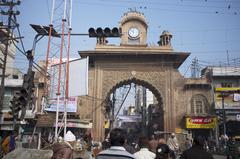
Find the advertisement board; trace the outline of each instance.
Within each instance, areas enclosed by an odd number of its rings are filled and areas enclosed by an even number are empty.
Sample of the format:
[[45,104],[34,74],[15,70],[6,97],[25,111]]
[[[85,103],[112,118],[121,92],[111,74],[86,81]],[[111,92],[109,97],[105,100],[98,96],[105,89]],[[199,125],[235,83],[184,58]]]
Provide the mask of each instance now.
[[186,128],[193,129],[210,129],[215,128],[217,124],[217,120],[216,117],[186,117]]
[[[68,87],[69,89],[68,94],[69,92],[69,97],[80,96],[87,95],[88,93],[88,57],[86,58],[77,59],[69,61],[69,80]],[[59,65],[58,63],[51,66],[51,70],[50,72],[51,76],[50,91],[50,98],[57,98],[58,87],[60,86],[60,91],[61,97],[65,95],[66,91],[66,62],[63,62],[61,68],[61,72],[60,85],[59,82],[58,76],[59,74]]]
[[[77,112],[77,97],[69,97],[68,102],[68,104],[66,110],[68,112]],[[50,99],[48,104],[46,106],[44,110],[47,111],[56,111],[57,105],[57,98],[52,98],[54,99]],[[64,103],[64,98],[60,98],[59,105],[59,112],[64,112],[65,102]]]
[[[220,88],[216,88],[215,91],[215,109],[222,109],[223,104],[222,102],[222,98],[224,98],[224,108],[227,109],[240,109],[240,93],[238,92],[240,89],[239,87],[222,87]],[[221,94],[223,93],[224,95]]]

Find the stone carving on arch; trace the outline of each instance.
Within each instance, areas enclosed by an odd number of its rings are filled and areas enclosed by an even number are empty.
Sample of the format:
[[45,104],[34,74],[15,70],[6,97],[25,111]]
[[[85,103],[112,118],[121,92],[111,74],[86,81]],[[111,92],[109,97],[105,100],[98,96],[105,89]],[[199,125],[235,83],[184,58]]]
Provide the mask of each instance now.
[[112,92],[117,88],[121,87],[123,85],[132,83],[132,82],[143,86],[149,89],[154,94],[157,99],[158,103],[161,108],[163,107],[163,102],[164,86],[165,81],[164,74],[163,72],[144,72],[126,71],[104,71],[103,88],[102,97],[107,100],[107,99]]
[[204,105],[205,113],[209,113],[210,109],[210,105],[208,101],[207,97],[202,94],[196,94],[192,96],[191,101],[190,99],[191,104],[190,107],[191,105],[190,111],[193,115],[194,113],[194,108],[195,104],[194,106],[194,100],[198,100],[203,101]]

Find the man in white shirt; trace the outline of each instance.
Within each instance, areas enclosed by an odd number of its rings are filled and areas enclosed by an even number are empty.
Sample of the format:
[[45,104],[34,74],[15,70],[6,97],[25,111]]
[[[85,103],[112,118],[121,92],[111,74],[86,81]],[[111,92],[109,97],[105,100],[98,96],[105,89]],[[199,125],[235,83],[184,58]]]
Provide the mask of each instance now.
[[138,152],[134,153],[134,156],[138,159],[155,159],[156,156],[155,153],[154,153],[150,151],[149,151],[148,147],[149,149],[149,142],[147,138],[145,137],[141,137],[139,138],[139,142],[140,150]]

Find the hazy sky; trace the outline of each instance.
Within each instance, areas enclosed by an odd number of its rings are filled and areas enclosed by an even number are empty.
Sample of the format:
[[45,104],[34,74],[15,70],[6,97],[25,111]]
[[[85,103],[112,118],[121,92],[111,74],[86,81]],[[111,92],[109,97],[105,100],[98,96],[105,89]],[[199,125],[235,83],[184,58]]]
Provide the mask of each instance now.
[[[220,61],[227,63],[227,51],[231,64],[237,58],[235,61],[238,66],[240,65],[240,0],[73,0],[72,33],[87,33],[90,27],[111,27],[118,26],[121,18],[125,12],[129,11],[129,8],[135,9],[140,12],[144,13],[148,23],[148,44],[155,45],[159,39],[159,36],[163,30],[168,30],[173,34],[172,45],[175,51],[183,51],[191,52],[191,55],[181,67],[180,71],[184,74],[189,66],[193,58],[197,58],[202,67],[208,64],[219,64]],[[22,36],[24,36],[23,42],[26,50],[31,49],[35,32],[28,24],[50,25],[50,16],[52,4],[52,0],[23,0],[20,6],[16,8],[22,13],[17,17],[19,23]],[[82,50],[93,50],[97,39],[86,36],[79,36],[71,38],[71,57],[79,57],[77,51]],[[37,45],[35,57],[35,61],[41,59],[45,59],[45,55],[47,46],[47,37],[44,37]],[[17,51],[16,65],[23,70],[27,68],[25,57]],[[119,44],[119,40],[115,39],[109,39],[110,43]],[[55,19],[62,17],[59,15],[55,15]],[[60,14],[62,10],[58,8]],[[58,3],[63,0],[57,0]]]

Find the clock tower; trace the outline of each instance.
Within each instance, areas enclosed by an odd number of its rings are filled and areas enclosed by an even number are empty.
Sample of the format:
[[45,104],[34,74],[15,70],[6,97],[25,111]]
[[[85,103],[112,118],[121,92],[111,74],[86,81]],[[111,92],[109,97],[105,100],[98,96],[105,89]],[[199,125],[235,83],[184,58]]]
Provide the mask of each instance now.
[[121,45],[134,45],[132,46],[139,45],[146,46],[147,28],[148,27],[147,24],[146,20],[143,14],[139,12],[135,11],[131,11],[126,13],[125,13],[121,20],[120,24],[121,32],[122,32],[121,39]]

